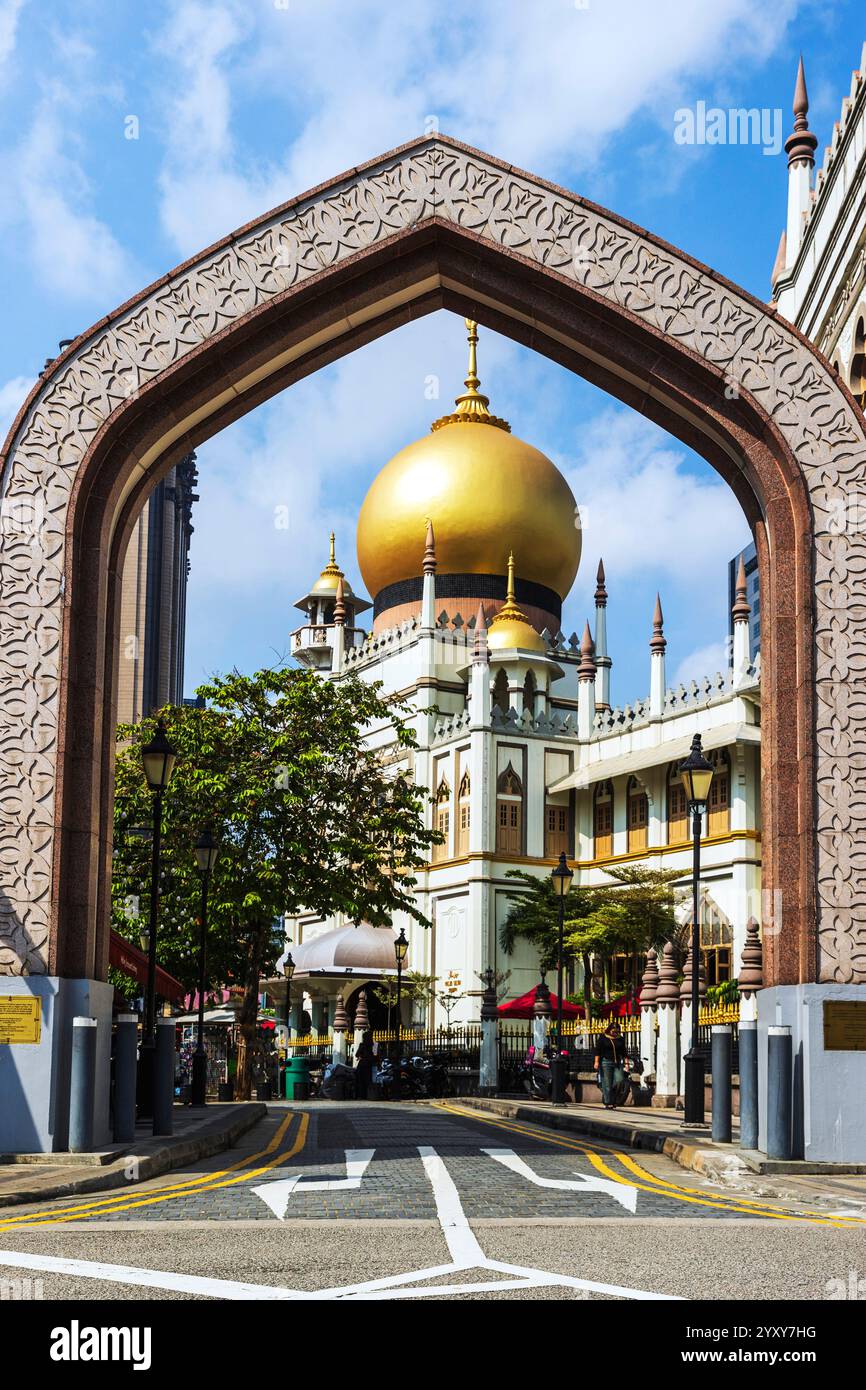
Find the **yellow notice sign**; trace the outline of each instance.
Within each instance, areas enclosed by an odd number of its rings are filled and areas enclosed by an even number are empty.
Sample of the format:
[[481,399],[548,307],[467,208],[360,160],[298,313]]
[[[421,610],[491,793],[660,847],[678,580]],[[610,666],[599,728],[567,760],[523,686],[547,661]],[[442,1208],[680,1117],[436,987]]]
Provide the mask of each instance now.
[[16,995],[10,996],[0,996],[0,1044],[39,1044],[41,1037],[41,1000],[37,997]]

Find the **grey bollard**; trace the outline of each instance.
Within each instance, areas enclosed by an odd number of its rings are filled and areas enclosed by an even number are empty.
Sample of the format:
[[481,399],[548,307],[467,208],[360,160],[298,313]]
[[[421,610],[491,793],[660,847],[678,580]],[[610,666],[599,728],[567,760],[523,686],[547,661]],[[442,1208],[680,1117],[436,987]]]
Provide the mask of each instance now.
[[767,1099],[767,1157],[775,1159],[790,1159],[792,1155],[792,1039],[790,1025],[768,1026]]
[[732,1080],[732,1030],[730,1025],[712,1025],[711,1037],[712,1105],[712,1122],[711,1137],[714,1142],[730,1143],[732,1138],[732,1104],[731,1100]]
[[171,1135],[173,1131],[174,1082],[175,1068],[175,1025],[173,1019],[158,1019],[156,1026],[156,1041],[154,1063],[153,1106],[153,1135]]
[[97,1021],[93,1018],[74,1017],[72,1021],[72,1040],[69,1107],[69,1127],[68,1148],[71,1153],[91,1153],[93,1146],[94,1114],[95,1105]]
[[758,1127],[759,1123],[757,1022],[753,1020],[741,1020],[739,1024],[739,1060],[740,1148],[750,1150],[758,1150]]
[[114,1075],[115,1081],[113,1138],[118,1142],[127,1142],[135,1139],[137,1066],[138,1018],[137,1014],[120,1014],[116,1021],[114,1061]]

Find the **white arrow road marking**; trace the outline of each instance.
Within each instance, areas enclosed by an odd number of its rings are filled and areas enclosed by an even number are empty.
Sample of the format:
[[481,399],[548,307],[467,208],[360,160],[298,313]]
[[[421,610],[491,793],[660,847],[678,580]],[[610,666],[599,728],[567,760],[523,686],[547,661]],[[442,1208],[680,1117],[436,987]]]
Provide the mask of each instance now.
[[[450,1263],[347,1286],[308,1291],[68,1258],[0,1250],[0,1266],[23,1268],[126,1285],[173,1290],[209,1297],[238,1300],[318,1301],[373,1301],[415,1298],[435,1298],[543,1287],[563,1287],[639,1300],[678,1300],[676,1296],[638,1290],[529,1267],[516,1266],[486,1257],[464,1213],[456,1186],[441,1158],[432,1148],[419,1147],[418,1151],[433,1190],[438,1220],[452,1259]],[[375,1150],[347,1151],[347,1179],[301,1183],[302,1190],[346,1190],[347,1183],[357,1188]],[[449,1275],[462,1275],[478,1269],[507,1277],[501,1279],[431,1285],[429,1281]],[[269,1184],[270,1188],[289,1187],[286,1202],[298,1185],[298,1178],[284,1183]],[[532,1179],[544,1186],[563,1186],[536,1178],[528,1169]],[[493,1150],[489,1155],[501,1161],[502,1151]],[[261,1196],[268,1189],[254,1189]],[[350,1174],[350,1162],[357,1166]]]
[[639,1188],[592,1175],[575,1174],[575,1179],[550,1179],[539,1176],[519,1157],[511,1149],[482,1149],[484,1153],[528,1181],[539,1187],[551,1189],[580,1192],[600,1191],[609,1196],[634,1215],[636,1209]]
[[341,1179],[304,1181],[302,1171],[288,1178],[255,1187],[251,1191],[263,1200],[280,1220],[284,1220],[291,1196],[297,1190],[304,1192],[342,1191],[359,1190],[365,1172],[375,1154],[375,1149],[346,1150],[345,1155],[346,1177]]

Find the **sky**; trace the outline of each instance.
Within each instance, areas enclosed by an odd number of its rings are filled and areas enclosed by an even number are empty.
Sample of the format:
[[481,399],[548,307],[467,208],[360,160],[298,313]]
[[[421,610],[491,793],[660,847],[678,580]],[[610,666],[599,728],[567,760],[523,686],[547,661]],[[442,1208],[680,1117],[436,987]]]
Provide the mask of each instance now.
[[[803,53],[820,160],[866,37],[861,5],[844,0],[543,0],[275,0],[0,0],[0,314],[0,432],[4,432],[48,355],[112,308],[220,236],[337,173],[434,127],[577,192],[669,240],[764,299],[785,215],[785,153],[798,55]],[[326,563],[328,531],[337,533],[338,558],[358,590],[354,521],[371,480],[397,448],[422,435],[460,389],[466,366],[463,321],[440,312],[401,329],[292,387],[201,446],[191,557],[186,693],[216,670],[253,670],[287,653],[289,630],[302,619],[293,606]],[[598,557],[606,562],[613,701],[641,699],[649,688],[649,642],[656,589],[664,607],[669,684],[711,674],[726,662],[727,562],[750,538],[738,503],[712,468],[664,432],[564,369],[482,328],[478,365],[493,410],[558,463],[584,515],[583,560],[562,618],[566,635],[591,615]],[[683,143],[684,113],[700,105],[764,111],[765,139],[745,144]],[[274,524],[287,507],[288,529]]]

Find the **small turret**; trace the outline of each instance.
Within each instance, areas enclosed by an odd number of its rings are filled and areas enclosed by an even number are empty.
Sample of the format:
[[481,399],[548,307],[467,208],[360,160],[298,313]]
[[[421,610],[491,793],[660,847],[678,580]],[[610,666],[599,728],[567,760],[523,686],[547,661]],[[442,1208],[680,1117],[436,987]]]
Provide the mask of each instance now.
[[606,612],[608,599],[603,562],[600,558],[597,573],[597,584],[595,592],[595,660],[597,669],[595,698],[596,708],[603,711],[610,710],[610,677],[612,662],[608,652],[607,642]]
[[650,699],[650,710],[651,718],[657,719],[663,716],[666,680],[665,663],[666,641],[663,630],[663,616],[659,593],[657,593],[653,618],[653,633],[649,643],[651,656]]
[[805,216],[810,207],[811,193],[811,180],[817,138],[808,128],[808,114],[809,104],[802,55],[799,62],[793,103],[794,129],[784,144],[788,157],[788,198],[785,253],[786,268],[790,269],[796,263],[802,242]]
[[334,636],[336,627],[341,626],[343,654],[347,645],[358,645],[365,635],[355,624],[358,615],[370,609],[373,605],[355,595],[335,557],[335,536],[331,531],[329,561],[307,594],[297,600],[295,606],[305,614],[307,622],[292,632],[291,654],[302,664],[323,671],[338,669],[342,664],[342,654],[338,667],[334,667]]

